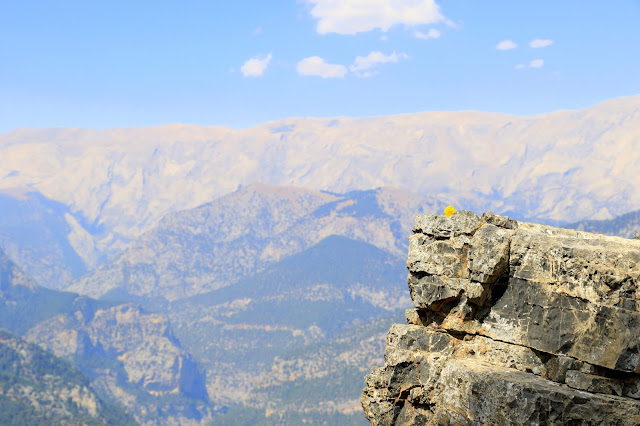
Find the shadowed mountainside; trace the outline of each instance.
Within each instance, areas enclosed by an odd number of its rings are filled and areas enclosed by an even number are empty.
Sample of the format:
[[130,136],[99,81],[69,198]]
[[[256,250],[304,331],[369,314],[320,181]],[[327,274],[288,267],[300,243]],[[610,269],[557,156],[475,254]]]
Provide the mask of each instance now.
[[[630,212],[608,220],[594,220],[577,222],[567,225],[567,227],[583,231],[599,233],[607,235],[618,236],[626,238],[640,238],[640,210],[636,211]],[[638,237],[635,236],[637,233]]]
[[15,190],[0,190],[0,248],[23,270],[40,284],[46,287],[59,289],[69,285],[71,281],[84,273],[98,261],[93,245],[92,236],[79,224],[66,205],[46,198],[36,191]]

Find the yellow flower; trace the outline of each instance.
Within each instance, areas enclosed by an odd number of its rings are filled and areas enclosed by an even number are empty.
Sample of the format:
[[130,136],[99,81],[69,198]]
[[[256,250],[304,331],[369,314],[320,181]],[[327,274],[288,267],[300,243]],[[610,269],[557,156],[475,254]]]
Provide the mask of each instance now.
[[456,209],[452,206],[449,205],[444,209],[444,213],[446,217],[449,217],[453,215],[456,211]]

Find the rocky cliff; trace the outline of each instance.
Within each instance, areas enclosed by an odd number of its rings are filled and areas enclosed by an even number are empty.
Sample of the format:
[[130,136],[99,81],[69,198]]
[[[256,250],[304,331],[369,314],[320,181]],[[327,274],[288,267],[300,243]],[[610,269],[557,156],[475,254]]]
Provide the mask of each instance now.
[[409,288],[415,309],[407,310],[407,324],[393,324],[388,332],[384,367],[375,367],[367,377],[361,402],[366,416],[373,425],[404,424],[600,424],[637,425],[640,419],[640,241],[562,229],[522,222],[487,213],[480,218],[468,211],[460,211],[449,218],[436,215],[417,215],[410,243],[407,263]]
[[122,365],[129,381],[136,383],[149,393],[159,395],[172,393],[185,395],[198,399],[207,400],[204,374],[187,351],[182,349],[174,337],[167,318],[160,314],[142,312],[141,307],[131,304],[125,304],[110,308],[87,312],[77,311],[71,314],[60,315],[38,324],[27,333],[27,339],[37,343],[61,357],[71,359],[95,356],[102,356],[109,359],[117,359]]
[[208,403],[205,372],[187,351],[183,349],[174,336],[168,320],[163,314],[145,312],[138,305],[124,304],[98,310],[89,305],[70,313],[58,315],[37,324],[26,333],[26,339],[81,367],[92,378],[92,386],[108,399],[120,404],[142,424],[200,424],[202,420],[213,416],[213,406]]

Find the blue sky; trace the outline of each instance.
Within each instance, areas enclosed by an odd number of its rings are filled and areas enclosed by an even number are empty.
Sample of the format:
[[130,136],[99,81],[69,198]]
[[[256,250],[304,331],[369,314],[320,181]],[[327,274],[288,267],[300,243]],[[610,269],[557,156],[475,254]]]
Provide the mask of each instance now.
[[186,123],[244,128],[268,121],[294,117],[366,116],[441,110],[477,110],[526,115],[586,107],[610,98],[640,94],[640,0],[595,1],[367,0],[179,1],[4,1],[0,6],[0,133],[21,127],[78,127],[101,128]]

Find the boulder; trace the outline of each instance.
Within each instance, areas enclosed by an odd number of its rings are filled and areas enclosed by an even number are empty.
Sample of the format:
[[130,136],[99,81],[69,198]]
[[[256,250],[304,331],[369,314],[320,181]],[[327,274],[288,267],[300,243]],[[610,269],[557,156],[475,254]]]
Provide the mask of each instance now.
[[640,416],[640,241],[588,233],[517,221],[489,213],[479,217],[468,211],[459,211],[450,217],[423,214],[416,217],[407,260],[409,290],[415,308],[407,311],[407,324],[394,324],[388,332],[384,367],[375,367],[367,377],[361,401],[366,416],[373,425],[408,424],[599,424],[639,425]]

